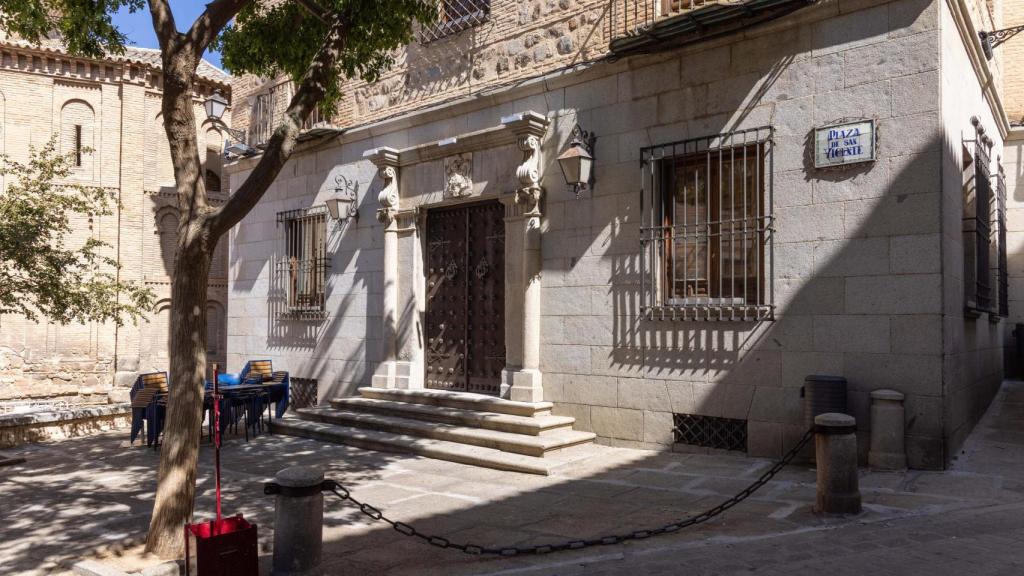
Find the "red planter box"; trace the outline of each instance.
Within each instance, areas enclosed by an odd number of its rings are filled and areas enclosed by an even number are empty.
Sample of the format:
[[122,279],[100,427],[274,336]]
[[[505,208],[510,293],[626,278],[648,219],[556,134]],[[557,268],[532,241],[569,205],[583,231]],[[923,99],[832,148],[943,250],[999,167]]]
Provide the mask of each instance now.
[[186,525],[186,576],[258,576],[258,559],[257,526],[248,522],[240,514],[234,517],[197,524]]

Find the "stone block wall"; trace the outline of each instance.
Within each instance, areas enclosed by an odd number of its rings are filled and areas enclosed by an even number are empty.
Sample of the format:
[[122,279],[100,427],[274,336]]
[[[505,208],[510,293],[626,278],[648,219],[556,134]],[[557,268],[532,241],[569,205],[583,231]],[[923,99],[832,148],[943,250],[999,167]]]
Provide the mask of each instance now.
[[[345,133],[328,144],[303,144],[262,203],[232,233],[229,343],[231,369],[264,352],[296,375],[320,380],[321,397],[349,393],[368,383],[380,360],[382,227],[371,218],[381,183],[361,154],[378,146],[409,148],[497,126],[507,114],[531,110],[546,115],[551,124],[543,146],[541,357],[544,396],[559,413],[576,417],[576,428],[595,431],[604,443],[638,448],[673,449],[673,412],[746,419],[751,455],[778,457],[804,432],[800,387],[808,374],[844,375],[849,382],[848,406],[860,425],[862,455],[866,457],[870,391],[890,387],[906,394],[908,455],[914,468],[943,468],[985,404],[1001,373],[1003,324],[965,319],[963,312],[962,183],[950,181],[950,153],[970,115],[989,116],[988,104],[963,81],[976,73],[963,66],[954,22],[941,29],[943,2],[903,0],[893,2],[827,2],[738,34],[664,54],[627,58],[488,92],[487,98],[455,102]],[[640,316],[640,149],[762,125],[773,127],[774,290],[775,318],[770,322],[647,321]],[[331,233],[328,319],[315,323],[283,322],[274,316],[273,265],[282,245],[273,215],[280,210],[320,205],[330,194],[337,172],[358,181],[361,219]],[[814,128],[844,118],[872,118],[877,124],[876,161],[837,170],[815,170],[810,152]],[[575,123],[597,135],[595,187],[578,200],[566,185],[556,162]],[[419,200],[432,176],[425,164],[407,169],[401,198]],[[252,159],[231,167],[233,187],[246,178]],[[408,110],[400,97],[380,105],[388,111]],[[494,174],[484,186],[512,186]],[[492,167],[474,165],[474,171],[489,175]]]

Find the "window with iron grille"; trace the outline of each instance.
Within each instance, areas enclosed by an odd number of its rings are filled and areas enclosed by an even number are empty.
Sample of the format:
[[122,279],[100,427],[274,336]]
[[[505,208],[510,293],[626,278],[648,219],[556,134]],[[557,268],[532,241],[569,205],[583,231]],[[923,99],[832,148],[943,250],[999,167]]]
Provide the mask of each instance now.
[[964,251],[965,307],[969,315],[993,311],[993,301],[991,291],[991,221],[993,214],[993,197],[991,185],[990,159],[987,146],[982,140],[979,133],[979,139],[974,142],[973,154],[966,152],[967,166],[965,173],[963,233]]
[[420,34],[420,40],[425,43],[451,35],[486,22],[490,13],[490,0],[438,0],[438,17],[434,23],[423,27]]
[[274,106],[274,91],[271,92],[255,95],[250,113],[249,138],[248,145],[256,147],[265,145],[269,139],[273,126],[272,126]]
[[310,378],[302,378],[290,377],[290,393],[289,406],[294,409],[313,407],[318,405],[318,380]]
[[747,420],[687,414],[673,414],[674,426],[674,443],[708,448],[747,452]]
[[648,317],[656,319],[702,320],[763,320],[772,318],[773,306],[772,271],[772,129],[765,127],[659,145],[642,150],[643,182],[641,245],[643,312]]
[[328,262],[326,251],[326,210],[323,206],[310,209],[301,209],[278,213],[277,218],[278,227],[283,231],[283,255],[277,266],[278,277],[283,281],[286,300],[285,312],[292,315],[318,314],[324,311],[326,276]]

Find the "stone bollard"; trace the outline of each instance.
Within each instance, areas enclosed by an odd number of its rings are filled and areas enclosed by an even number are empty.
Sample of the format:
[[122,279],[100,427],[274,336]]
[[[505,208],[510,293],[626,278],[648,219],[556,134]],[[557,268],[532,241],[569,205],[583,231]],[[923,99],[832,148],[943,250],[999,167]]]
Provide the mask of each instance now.
[[267,494],[276,494],[272,576],[315,576],[320,574],[322,547],[323,507],[324,500],[322,491],[324,476],[322,472],[312,467],[297,466],[280,470],[275,477],[275,482],[264,487]]
[[868,456],[869,467],[876,470],[905,470],[907,466],[904,431],[905,420],[903,403],[904,395],[896,390],[880,389],[870,393],[872,402],[870,410],[871,418],[870,448]]
[[814,512],[830,514],[858,514],[861,510],[861,497],[858,484],[856,421],[852,416],[836,413],[825,413],[814,417],[817,476],[817,492]]

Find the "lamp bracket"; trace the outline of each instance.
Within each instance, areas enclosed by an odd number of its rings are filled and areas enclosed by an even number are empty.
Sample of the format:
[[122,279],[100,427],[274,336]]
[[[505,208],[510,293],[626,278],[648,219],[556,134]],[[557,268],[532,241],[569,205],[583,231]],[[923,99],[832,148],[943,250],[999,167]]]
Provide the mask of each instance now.
[[587,152],[593,155],[595,142],[596,142],[596,135],[591,132],[582,129],[579,124],[575,124],[570,134],[570,141],[573,143],[578,143],[582,145]]
[[357,204],[359,183],[356,181],[351,181],[342,174],[335,175],[335,185],[334,190],[336,198],[346,201],[347,206],[346,210],[349,217],[358,221],[359,215]]
[[1021,32],[1024,31],[1024,25],[1020,25],[1012,27],[993,31],[981,31],[978,33],[984,49],[987,60],[992,58],[992,50]]

